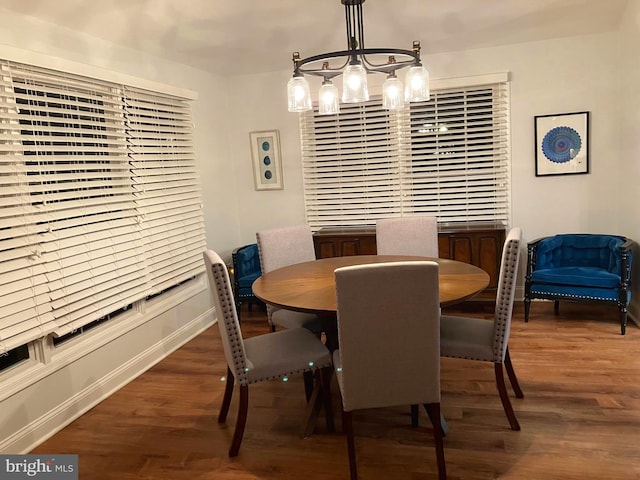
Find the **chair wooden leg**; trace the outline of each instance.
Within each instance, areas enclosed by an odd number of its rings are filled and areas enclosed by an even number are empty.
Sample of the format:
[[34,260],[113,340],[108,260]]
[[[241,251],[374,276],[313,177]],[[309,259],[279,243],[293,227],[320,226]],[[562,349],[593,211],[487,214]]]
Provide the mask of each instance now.
[[314,387],[314,375],[313,371],[305,371],[303,375],[305,394],[306,401],[308,402],[311,398]]
[[313,432],[321,406],[324,405],[325,411],[325,419],[328,432],[333,433],[335,430],[333,415],[333,410],[330,385],[332,379],[333,371],[332,367],[327,367],[312,373],[312,379],[315,378],[312,391],[307,406],[307,416],[308,420],[303,429],[302,436],[304,438],[310,436]]
[[[419,411],[417,405],[412,405],[411,408],[412,427],[419,427]],[[446,437],[448,434],[448,426],[443,414],[440,412],[440,420],[441,426],[443,433],[443,437]]]
[[234,457],[238,455],[242,440],[247,419],[248,405],[248,385],[240,386],[240,399],[238,412],[234,434],[229,452],[229,457]]
[[496,384],[503,407],[504,410],[510,424],[512,430],[520,431],[520,426],[514,412],[507,392],[501,363],[494,363],[494,367],[496,382]]
[[347,442],[348,455],[350,468],[350,476],[351,480],[357,480],[358,477],[357,468],[355,446],[353,426],[353,419],[352,412],[345,412],[343,409],[342,416],[343,429],[345,433]]
[[227,369],[227,373],[225,389],[223,400],[219,414],[218,419],[218,423],[225,423],[229,409],[234,387],[234,377],[229,367]]
[[444,431],[442,427],[440,405],[439,403],[434,403],[430,404],[425,404],[424,406],[431,421],[433,426],[435,446],[439,480],[446,480],[447,476],[443,442]]
[[558,315],[559,313],[559,302],[560,301],[556,300],[554,302],[554,314]]
[[329,433],[333,433],[335,430],[333,415],[333,410],[330,384],[332,379],[333,371],[333,367],[324,367],[321,372],[323,396],[323,401],[325,409],[325,415],[327,430]]
[[521,389],[511,361],[508,346],[506,352],[504,363],[507,374],[513,389],[517,398],[523,398],[524,395]]
[[626,308],[623,312],[622,309],[619,314],[621,327],[621,334],[624,335],[626,334],[627,317],[627,313]]
[[415,428],[419,427],[419,406],[417,405],[411,405],[411,426]]

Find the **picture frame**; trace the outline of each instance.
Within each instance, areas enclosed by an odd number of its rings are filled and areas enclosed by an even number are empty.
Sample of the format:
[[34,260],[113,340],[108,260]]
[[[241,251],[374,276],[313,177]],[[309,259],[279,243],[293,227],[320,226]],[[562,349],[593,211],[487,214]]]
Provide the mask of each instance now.
[[535,157],[535,177],[574,174],[589,174],[589,152],[590,148],[589,127],[589,112],[581,112],[565,113],[534,116]]
[[282,169],[282,161],[280,151],[280,147],[279,134],[278,130],[270,130],[266,131],[258,131],[250,132],[250,139],[254,180],[255,189],[259,191],[262,190],[278,190],[284,188]]

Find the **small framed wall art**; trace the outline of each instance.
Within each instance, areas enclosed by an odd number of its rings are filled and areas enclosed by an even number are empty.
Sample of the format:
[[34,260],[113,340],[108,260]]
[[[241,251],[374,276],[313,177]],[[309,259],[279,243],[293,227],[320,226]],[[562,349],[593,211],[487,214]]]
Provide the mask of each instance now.
[[543,176],[573,174],[584,174],[589,173],[589,112],[578,112],[535,116],[535,176]]
[[284,188],[282,174],[282,167],[280,149],[279,134],[277,130],[259,131],[250,133],[255,190],[276,190]]

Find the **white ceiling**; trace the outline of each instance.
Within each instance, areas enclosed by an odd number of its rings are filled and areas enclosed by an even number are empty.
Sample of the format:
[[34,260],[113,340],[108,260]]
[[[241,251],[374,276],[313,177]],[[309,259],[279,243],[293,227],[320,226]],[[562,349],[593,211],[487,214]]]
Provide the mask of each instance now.
[[[76,30],[128,47],[218,74],[229,75],[284,70],[290,68],[292,51],[299,51],[303,57],[346,48],[344,9],[339,0],[0,0],[0,7]],[[429,54],[603,32],[616,30],[629,0],[368,0],[363,4],[366,46],[411,49],[413,40],[421,40],[423,56]]]

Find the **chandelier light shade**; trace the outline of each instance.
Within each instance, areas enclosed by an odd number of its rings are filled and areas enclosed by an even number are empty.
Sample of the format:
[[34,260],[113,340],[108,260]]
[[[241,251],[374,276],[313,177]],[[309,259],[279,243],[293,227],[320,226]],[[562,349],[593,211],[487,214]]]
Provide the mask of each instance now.
[[318,97],[319,107],[319,113],[323,115],[336,114],[339,112],[339,91],[330,80],[325,80],[320,88]]
[[[383,107],[390,110],[401,109],[405,102],[429,101],[429,73],[420,60],[420,41],[414,41],[412,50],[388,48],[365,48],[362,6],[365,0],[340,0],[345,9],[347,44],[347,49],[301,58],[299,52],[293,52],[293,76],[288,84],[288,108],[290,112],[304,112],[312,109],[312,104],[309,85],[304,75],[322,76],[323,81],[318,94],[318,110],[320,114],[339,114],[339,98],[344,103],[356,103],[369,101],[367,74],[377,73],[388,76],[383,86]],[[341,96],[331,80],[341,75],[343,76]],[[403,96],[403,83],[396,75],[396,71],[409,67],[405,79]]]
[[405,93],[404,91],[405,101],[409,102],[424,101],[429,100],[430,95],[429,86],[429,74],[426,68],[421,66],[410,67],[406,75],[405,82]]
[[287,86],[288,94],[288,110],[291,112],[304,112],[312,109],[312,104],[309,83],[303,76],[294,76],[289,81]]
[[367,80],[367,73],[364,67],[360,63],[347,66],[343,73],[343,88],[342,99],[343,103],[357,103],[370,100],[369,99]]
[[396,110],[402,108],[404,105],[404,95],[402,82],[394,75],[390,75],[385,81],[383,85],[383,108],[390,110]]

